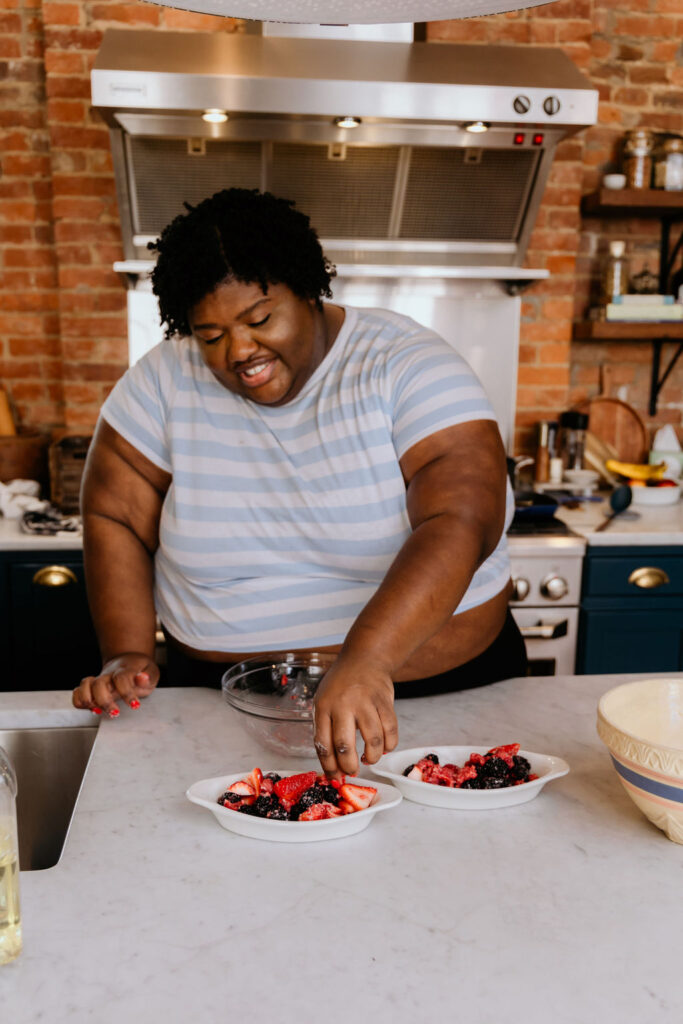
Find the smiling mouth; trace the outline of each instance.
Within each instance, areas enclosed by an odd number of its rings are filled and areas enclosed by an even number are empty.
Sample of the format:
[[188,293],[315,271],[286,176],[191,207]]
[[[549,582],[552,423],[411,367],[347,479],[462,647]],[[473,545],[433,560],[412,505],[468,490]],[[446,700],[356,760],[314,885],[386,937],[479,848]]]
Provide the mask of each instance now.
[[237,375],[244,384],[248,387],[257,387],[269,381],[274,373],[275,363],[275,359],[257,361],[244,369],[236,371]]

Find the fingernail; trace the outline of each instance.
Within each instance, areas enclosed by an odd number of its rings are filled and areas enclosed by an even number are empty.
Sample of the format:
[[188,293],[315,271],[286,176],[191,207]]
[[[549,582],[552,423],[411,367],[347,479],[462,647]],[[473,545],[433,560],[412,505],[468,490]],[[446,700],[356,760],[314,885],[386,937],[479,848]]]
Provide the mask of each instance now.
[[100,715],[103,713],[101,708],[97,707],[91,708],[91,712],[95,715]]
[[368,762],[365,753],[363,753],[360,759],[362,764],[368,764]]
[[146,672],[140,672],[136,674],[135,678],[139,680],[141,680],[148,683],[150,678],[148,673]]
[[118,707],[111,707],[108,713],[110,718],[114,718],[119,716],[120,712]]
[[136,699],[134,699],[129,702],[129,705],[132,709],[136,709],[140,707],[140,701]]

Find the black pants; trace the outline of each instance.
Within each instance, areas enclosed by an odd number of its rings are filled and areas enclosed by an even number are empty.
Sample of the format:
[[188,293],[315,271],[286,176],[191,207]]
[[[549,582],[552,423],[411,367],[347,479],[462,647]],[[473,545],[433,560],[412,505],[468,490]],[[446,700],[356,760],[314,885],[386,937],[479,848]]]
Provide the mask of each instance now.
[[[432,695],[477,687],[514,677],[527,675],[527,657],[524,641],[509,609],[500,633],[490,646],[475,658],[444,673],[422,679],[394,683],[396,698],[407,698]],[[167,663],[162,673],[161,685],[176,686],[204,686],[220,688],[222,675],[232,666],[228,663],[203,661],[189,657],[170,642],[167,646]]]

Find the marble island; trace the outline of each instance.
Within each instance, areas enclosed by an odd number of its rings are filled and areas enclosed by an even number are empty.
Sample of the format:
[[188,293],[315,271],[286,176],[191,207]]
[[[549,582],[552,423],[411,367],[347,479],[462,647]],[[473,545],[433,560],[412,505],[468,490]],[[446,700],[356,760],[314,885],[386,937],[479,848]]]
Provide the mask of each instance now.
[[[184,791],[195,780],[254,767],[313,767],[316,762],[284,759],[258,748],[218,692],[202,689],[161,689],[136,712],[124,707],[118,721],[102,720],[61,860],[54,868],[21,874],[25,949],[18,961],[0,969],[3,1017],[14,1024],[58,1024],[245,1020],[252,1024],[340,1024],[359,1019],[398,1024],[461,1020],[470,1024],[595,1024],[678,1024],[683,1018],[680,953],[683,936],[683,850],[647,821],[626,796],[595,731],[596,707],[600,694],[629,677],[601,676],[514,679],[485,688],[398,703],[402,746],[520,742],[523,748],[563,756],[572,767],[568,776],[550,783],[533,802],[501,810],[463,812],[431,808],[406,801],[374,819],[366,831],[345,839],[292,846],[237,837],[219,828],[212,814],[186,801]],[[0,693],[0,728],[93,723],[91,714],[70,709],[68,692]]]

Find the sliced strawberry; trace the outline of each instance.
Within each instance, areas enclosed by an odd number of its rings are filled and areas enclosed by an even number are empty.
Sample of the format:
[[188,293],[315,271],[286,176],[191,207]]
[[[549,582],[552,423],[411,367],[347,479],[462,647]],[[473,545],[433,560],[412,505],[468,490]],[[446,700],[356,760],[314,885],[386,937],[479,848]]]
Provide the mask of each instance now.
[[372,802],[377,794],[377,790],[372,787],[364,787],[353,784],[347,783],[341,786],[340,793],[342,798],[346,801],[351,804],[355,811],[367,808]]
[[467,763],[462,769],[458,769],[454,782],[454,786],[457,788],[461,787],[464,782],[477,777],[477,769],[475,765]]
[[347,801],[343,799],[340,799],[337,806],[341,810],[342,814],[346,814],[353,813],[355,809],[352,804]]
[[248,796],[256,796],[254,788],[250,782],[246,778],[237,781],[230,785],[227,791],[241,795]]
[[418,781],[424,781],[424,777],[422,772],[420,768],[415,763],[406,777]]
[[263,774],[260,768],[256,767],[252,771],[246,778],[245,781],[253,787],[255,797],[258,797],[261,791],[263,779]]
[[303,821],[321,820],[340,816],[343,812],[336,806],[328,802],[320,802],[312,805],[305,811],[300,814],[298,820]]
[[274,783],[272,779],[266,776],[264,776],[261,781],[260,795],[264,795],[269,796],[273,793],[274,789]]
[[288,810],[296,803],[304,792],[315,784],[317,777],[317,771],[311,771],[284,778],[275,783],[274,790],[284,807]]

